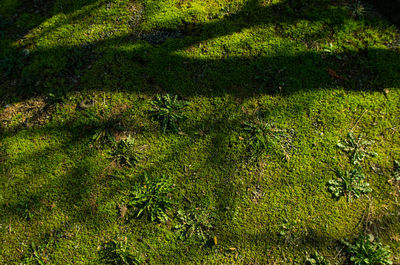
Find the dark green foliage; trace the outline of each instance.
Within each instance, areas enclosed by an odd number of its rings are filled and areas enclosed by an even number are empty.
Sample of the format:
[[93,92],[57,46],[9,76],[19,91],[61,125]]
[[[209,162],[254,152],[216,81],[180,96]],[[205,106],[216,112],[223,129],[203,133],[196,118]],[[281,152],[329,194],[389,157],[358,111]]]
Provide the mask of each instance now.
[[183,109],[188,103],[182,100],[179,100],[177,95],[173,96],[167,94],[163,96],[157,95],[155,100],[151,102],[152,108],[151,112],[151,116],[159,121],[161,126],[161,130],[164,134],[168,131],[177,132],[179,131],[179,127],[178,123],[186,117],[183,113]]
[[322,255],[317,252],[314,253],[314,254],[307,257],[306,262],[307,265],[330,265],[329,259],[328,261],[323,255]]
[[400,162],[396,160],[394,160],[394,165],[393,174],[392,172],[393,177],[396,181],[400,181]]
[[199,241],[204,244],[211,238],[211,233],[213,229],[213,224],[214,218],[212,214],[208,211],[203,209],[197,208],[192,208],[185,210],[178,210],[177,216],[179,224],[175,225],[176,232],[179,236],[181,240],[193,238]]
[[337,173],[338,179],[333,179],[328,181],[328,189],[332,194],[333,197],[337,199],[341,198],[342,196],[346,197],[349,202],[353,197],[358,198],[363,194],[371,192],[373,190],[369,187],[369,183],[364,182],[365,177],[361,169],[357,167],[350,171],[346,171],[344,172],[340,171]]
[[115,265],[135,265],[142,264],[143,260],[140,256],[133,254],[129,246],[126,237],[125,240],[111,240],[103,245],[102,249],[100,251],[101,260],[104,264]]
[[272,123],[268,123],[258,118],[253,122],[248,122],[244,123],[244,129],[249,135],[248,139],[248,144],[251,150],[252,155],[256,156],[263,155],[268,150],[279,153],[284,155],[286,159],[289,159],[289,156],[284,145],[285,143],[284,139],[288,139],[288,136],[285,130],[278,129]]
[[27,220],[28,220],[32,219],[35,215],[35,211],[40,205],[39,199],[37,197],[33,196],[32,196],[28,198],[20,201],[16,204],[15,211],[22,217]]
[[94,110],[89,109],[89,110],[84,111],[85,121],[86,122],[85,126],[89,131],[92,140],[94,144],[98,144],[115,143],[114,133],[123,129],[121,125],[120,120],[112,115],[109,110],[103,111],[98,114]]
[[363,138],[363,134],[361,134],[356,138],[353,133],[349,133],[348,136],[348,140],[344,140],[344,143],[338,143],[337,146],[347,153],[348,153],[352,164],[357,165],[361,163],[365,157],[372,157],[377,156],[377,152],[369,151],[368,149],[373,143],[372,141],[364,140]]
[[350,243],[346,241],[342,241],[347,247],[347,252],[348,252],[351,263],[357,265],[387,265],[392,264],[391,258],[391,254],[390,250],[388,246],[384,246],[381,242],[375,240],[372,234],[368,234],[370,235],[361,234],[355,241],[354,243]]
[[166,222],[168,219],[167,211],[172,208],[173,202],[170,197],[173,190],[173,186],[170,179],[164,176],[156,178],[151,178],[145,173],[143,182],[135,187],[130,196],[128,204],[132,209],[134,213],[134,217],[137,218],[144,216],[148,218],[152,221]]
[[287,72],[287,68],[285,67],[279,69],[273,68],[275,67],[267,68],[257,66],[257,73],[259,73],[255,76],[255,80],[259,82],[261,86],[261,87],[258,88],[262,91],[278,92],[282,92],[287,84],[288,81],[290,81],[290,77]]
[[26,55],[22,54],[22,52],[16,51],[11,51],[13,52],[9,52],[2,57],[0,56],[0,78],[3,74],[4,76],[5,77],[16,76],[17,74],[21,69],[24,65],[24,59]]
[[133,167],[139,160],[140,158],[140,153],[134,148],[135,146],[135,139],[129,136],[127,139],[123,139],[116,143],[112,150],[110,154],[115,161],[121,166]]

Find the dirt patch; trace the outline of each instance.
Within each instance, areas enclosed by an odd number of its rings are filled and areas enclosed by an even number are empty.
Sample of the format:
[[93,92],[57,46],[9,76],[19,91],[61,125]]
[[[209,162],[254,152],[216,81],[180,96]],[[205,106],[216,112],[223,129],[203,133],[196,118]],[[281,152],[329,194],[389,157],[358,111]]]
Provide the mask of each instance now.
[[20,127],[31,127],[46,124],[51,118],[51,108],[45,101],[43,97],[38,97],[29,99],[16,103],[8,105],[1,111],[0,116],[0,127],[2,130]]

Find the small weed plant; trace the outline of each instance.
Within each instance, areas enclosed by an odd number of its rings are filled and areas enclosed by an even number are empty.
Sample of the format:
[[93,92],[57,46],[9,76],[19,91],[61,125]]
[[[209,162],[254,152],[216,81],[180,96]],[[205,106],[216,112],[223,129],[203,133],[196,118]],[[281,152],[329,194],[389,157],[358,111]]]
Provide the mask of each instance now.
[[363,161],[365,157],[373,157],[377,156],[377,152],[369,151],[369,147],[374,143],[371,141],[363,139],[364,135],[362,134],[361,134],[356,138],[353,133],[349,133],[348,135],[348,139],[338,143],[337,146],[345,152],[349,154],[350,160],[353,165],[358,165]]
[[392,264],[391,258],[391,254],[390,250],[388,246],[384,246],[381,242],[375,240],[373,235],[369,235],[361,234],[355,241],[354,243],[350,243],[346,241],[342,241],[346,245],[350,260],[352,264],[359,265],[388,265]]
[[168,131],[177,132],[179,131],[179,127],[178,123],[187,117],[183,113],[183,108],[189,104],[185,101],[179,100],[177,95],[173,96],[167,94],[163,96],[157,95],[155,100],[151,102],[152,107],[151,112],[152,117],[160,122],[162,132],[165,133]]
[[182,241],[188,239],[193,238],[198,240],[204,244],[211,238],[211,232],[213,228],[212,220],[213,222],[213,217],[209,211],[204,210],[197,208],[193,208],[186,210],[179,210],[177,214],[178,219],[179,223],[175,226],[176,232],[179,236]]
[[117,265],[138,265],[143,263],[143,259],[140,256],[133,254],[125,237],[125,240],[111,240],[103,245],[102,249],[100,251],[101,260],[104,264]]
[[362,172],[360,167],[358,167],[350,171],[341,172],[343,171],[337,171],[338,178],[328,181],[328,189],[332,194],[333,198],[339,199],[344,196],[349,202],[353,197],[358,198],[362,195],[371,192],[372,190],[369,185],[369,183],[364,182],[366,176]]
[[330,265],[330,263],[328,259],[327,259],[322,255],[317,252],[316,252],[313,254],[308,256],[306,260],[306,264],[309,265]]
[[113,149],[110,153],[110,154],[115,161],[121,166],[134,167],[135,164],[139,161],[140,157],[140,153],[135,150],[134,149],[135,142],[133,138],[129,136],[127,139],[123,139],[116,143]]
[[265,122],[258,118],[255,122],[248,122],[244,123],[244,130],[249,134],[248,143],[250,147],[252,155],[256,156],[264,154],[266,150],[270,149],[277,150],[283,153],[286,159],[290,158],[285,148],[282,143],[283,139],[287,138],[287,133],[283,130],[277,129],[274,125]]
[[133,208],[135,217],[138,218],[142,216],[147,216],[151,221],[155,221],[166,222],[168,219],[167,211],[172,207],[173,203],[170,197],[170,193],[174,190],[173,189],[170,179],[166,177],[153,178],[149,178],[147,174],[145,174],[143,183],[135,188],[131,195],[130,200],[128,204],[129,207]]
[[82,114],[84,114],[86,123],[85,126],[90,130],[92,140],[95,145],[110,143],[115,143],[114,133],[123,130],[119,119],[112,116],[109,110],[105,110],[98,114],[93,110],[87,110]]

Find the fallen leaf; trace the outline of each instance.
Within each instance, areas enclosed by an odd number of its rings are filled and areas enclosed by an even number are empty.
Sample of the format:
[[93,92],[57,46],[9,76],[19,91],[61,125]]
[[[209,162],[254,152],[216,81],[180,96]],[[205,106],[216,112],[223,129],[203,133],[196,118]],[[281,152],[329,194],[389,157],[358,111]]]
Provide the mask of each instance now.
[[124,206],[120,206],[120,216],[121,218],[125,218],[126,214],[128,210],[127,206],[123,205]]
[[214,236],[213,241],[214,241],[214,245],[217,245],[218,241],[217,243],[217,238],[218,237]]

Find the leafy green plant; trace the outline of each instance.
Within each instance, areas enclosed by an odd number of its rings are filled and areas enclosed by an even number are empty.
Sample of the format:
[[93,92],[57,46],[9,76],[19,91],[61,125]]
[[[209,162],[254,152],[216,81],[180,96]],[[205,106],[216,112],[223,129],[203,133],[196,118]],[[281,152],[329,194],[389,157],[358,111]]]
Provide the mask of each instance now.
[[244,130],[249,133],[248,143],[254,156],[262,154],[267,150],[271,148],[275,150],[280,150],[285,156],[288,160],[289,156],[282,142],[283,138],[287,138],[287,133],[283,130],[277,129],[274,125],[265,122],[259,119],[254,122],[248,122],[244,123]]
[[197,208],[191,208],[186,210],[179,210],[177,213],[179,223],[175,226],[176,232],[179,236],[181,240],[192,238],[194,238],[200,241],[204,244],[211,238],[211,232],[213,228],[212,220],[213,222],[213,217],[209,211],[204,210]]
[[353,17],[358,18],[363,18],[366,12],[366,10],[364,4],[359,0],[353,0],[353,2],[351,6],[350,5],[351,12]]
[[178,132],[179,130],[178,122],[182,120],[187,117],[182,113],[184,107],[188,105],[188,103],[182,100],[179,100],[177,95],[173,96],[167,94],[163,96],[157,95],[155,100],[151,102],[152,107],[151,112],[151,116],[159,121],[161,125],[161,129],[164,134],[169,130],[173,132]]
[[345,240],[342,241],[346,246],[352,264],[359,265],[387,265],[392,264],[391,258],[391,254],[390,250],[388,246],[384,246],[381,242],[375,240],[373,235],[369,234],[370,235],[361,234],[355,241],[354,243],[350,243]]
[[127,242],[126,237],[125,240],[111,240],[103,245],[102,249],[100,251],[101,260],[106,264],[115,265],[136,265],[141,264],[144,262],[141,257],[132,253]]
[[99,115],[93,110],[88,110],[83,113],[86,117],[86,125],[89,129],[92,135],[92,139],[95,144],[115,143],[114,132],[123,130],[120,122],[120,120],[110,114],[109,111],[102,111]]
[[338,199],[345,196],[349,202],[353,197],[358,198],[363,194],[371,192],[373,190],[369,187],[369,183],[364,182],[366,176],[362,173],[361,168],[357,167],[350,171],[341,172],[343,171],[338,171],[337,176],[338,174],[338,179],[333,179],[328,181],[328,190],[332,193],[333,197]]
[[133,138],[129,136],[127,139],[123,139],[118,142],[114,147],[110,153],[110,154],[114,160],[115,159],[117,163],[121,166],[125,166],[132,167],[139,161],[140,157],[140,153],[135,150],[134,149],[134,142],[135,144],[134,138]]
[[133,209],[135,218],[145,215],[152,221],[156,221],[165,222],[168,220],[168,216],[166,212],[172,207],[173,203],[170,198],[170,194],[173,190],[173,188],[170,179],[165,177],[153,178],[149,178],[145,173],[144,178],[142,185],[136,186],[130,197],[130,201],[128,202],[128,206]]
[[365,140],[363,139],[364,135],[362,134],[361,134],[356,138],[353,133],[350,132],[348,135],[348,139],[343,141],[343,143],[340,142],[336,145],[344,151],[349,154],[351,162],[354,165],[360,164],[366,156],[367,157],[372,157],[377,156],[376,152],[369,151],[368,148],[374,143],[371,141]]
[[311,265],[330,265],[330,263],[328,259],[327,259],[323,256],[317,252],[313,253],[315,254],[309,255],[306,259],[306,264]]

